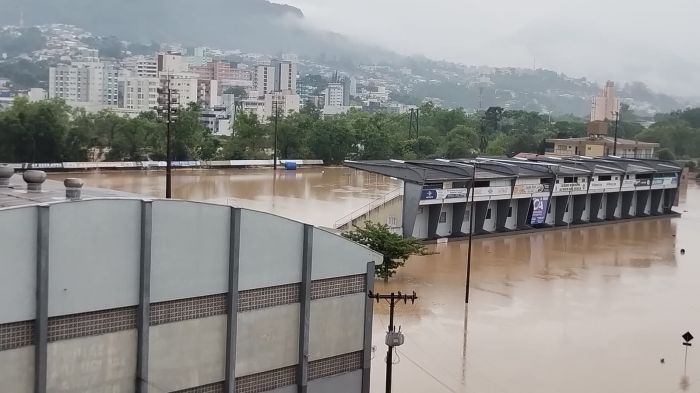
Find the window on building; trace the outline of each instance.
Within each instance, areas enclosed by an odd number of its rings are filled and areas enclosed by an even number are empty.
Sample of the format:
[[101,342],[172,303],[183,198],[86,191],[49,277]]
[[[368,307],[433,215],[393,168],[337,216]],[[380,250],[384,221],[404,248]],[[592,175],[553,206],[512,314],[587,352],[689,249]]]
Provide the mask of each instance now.
[[387,225],[391,227],[397,227],[398,225],[398,221],[396,217],[394,216],[390,216],[388,217],[387,218]]
[[487,211],[485,219],[487,219],[485,220],[491,219],[491,210],[493,209],[489,208],[488,207]]
[[601,181],[608,181],[612,180],[612,176],[610,175],[600,175],[599,177],[598,175],[598,180]]
[[467,182],[465,181],[461,182],[453,182],[452,184],[452,188],[467,188]]
[[490,181],[476,181],[475,180],[474,185],[476,188],[483,187],[489,187],[490,185]]
[[577,179],[575,178],[577,177],[564,177],[564,183],[575,183]]
[[446,223],[446,212],[442,211],[444,212],[440,212],[439,221],[439,223]]

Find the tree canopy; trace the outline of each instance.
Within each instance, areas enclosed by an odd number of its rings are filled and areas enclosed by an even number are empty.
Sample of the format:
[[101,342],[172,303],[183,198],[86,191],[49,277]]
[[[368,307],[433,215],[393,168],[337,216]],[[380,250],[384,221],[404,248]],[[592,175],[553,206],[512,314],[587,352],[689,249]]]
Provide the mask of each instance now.
[[403,266],[408,258],[412,255],[422,254],[424,248],[421,243],[417,240],[409,238],[404,238],[400,235],[392,232],[388,226],[384,224],[373,223],[368,221],[363,227],[358,227],[351,231],[341,234],[345,237],[358,243],[365,245],[371,249],[383,255],[383,264],[375,267],[375,275],[386,280],[395,274],[399,267]]
[[[344,114],[325,116],[311,104],[304,105],[299,112],[289,113],[279,118],[277,129],[278,156],[283,159],[321,159],[328,164],[336,164],[346,160],[460,158],[481,155],[512,155],[520,152],[545,153],[546,139],[580,137],[587,135],[583,121],[549,119],[548,115],[525,111],[490,108],[484,112],[468,113],[461,109],[446,109],[427,103],[420,107],[418,134],[409,133],[409,115],[400,113],[369,113],[354,109]],[[102,157],[113,160],[163,159],[165,155],[165,124],[152,112],[145,112],[134,118],[124,118],[111,111],[91,113],[68,107],[59,99],[31,103],[22,98],[0,113],[0,162],[37,162],[79,160]],[[233,124],[231,137],[214,136],[200,121],[200,109],[196,104],[181,110],[173,127],[173,158],[178,160],[201,159],[272,159],[275,136],[273,124],[252,114],[239,111]],[[659,117],[656,123],[647,128],[637,123],[621,121],[618,126],[618,135],[623,138],[660,143],[662,156],[683,159],[700,157],[700,108],[675,112]]]

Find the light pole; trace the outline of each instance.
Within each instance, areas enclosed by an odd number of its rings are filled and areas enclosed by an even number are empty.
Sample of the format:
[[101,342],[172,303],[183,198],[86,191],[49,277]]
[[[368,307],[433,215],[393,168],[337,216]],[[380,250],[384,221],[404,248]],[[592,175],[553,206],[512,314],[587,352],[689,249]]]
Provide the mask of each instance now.
[[466,270],[465,299],[465,303],[468,304],[469,300],[470,288],[471,262],[472,250],[472,240],[474,228],[473,218],[474,216],[474,198],[475,190],[476,168],[476,162],[473,162],[472,179],[470,193],[471,200],[470,204],[469,221],[468,251],[467,265]]
[[615,123],[614,136],[614,140],[613,155],[615,156],[617,155],[616,150],[617,146],[618,130],[618,126],[620,115],[619,111],[617,111],[613,114],[615,114]]
[[277,170],[277,146],[278,140],[277,142],[278,121],[279,113],[278,102],[279,96],[275,95],[273,109],[274,107],[274,131],[273,166],[273,170]]

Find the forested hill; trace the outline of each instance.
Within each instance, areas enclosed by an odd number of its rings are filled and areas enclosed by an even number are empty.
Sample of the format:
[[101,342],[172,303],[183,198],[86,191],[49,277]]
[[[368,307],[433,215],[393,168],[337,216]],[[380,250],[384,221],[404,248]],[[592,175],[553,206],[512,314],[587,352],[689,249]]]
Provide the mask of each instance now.
[[25,25],[60,23],[75,25],[102,36],[114,36],[134,42],[176,42],[191,46],[201,45],[259,53],[293,52],[298,54],[316,56],[325,51],[348,57],[360,55],[367,59],[390,56],[389,52],[354,42],[340,35],[327,32],[321,33],[303,28],[303,11],[291,6],[272,3],[266,0],[48,0],[0,0],[0,25],[17,24],[23,12]]

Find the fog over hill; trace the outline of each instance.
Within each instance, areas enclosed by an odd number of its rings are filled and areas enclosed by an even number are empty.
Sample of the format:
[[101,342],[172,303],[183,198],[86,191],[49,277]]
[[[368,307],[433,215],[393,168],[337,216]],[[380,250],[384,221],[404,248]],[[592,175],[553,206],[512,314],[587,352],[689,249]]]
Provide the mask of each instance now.
[[190,46],[204,45],[262,53],[294,52],[304,55],[316,55],[326,52],[348,57],[353,56],[362,56],[367,60],[384,60],[393,57],[391,52],[352,41],[341,35],[328,32],[321,32],[305,27],[303,11],[291,6],[271,3],[265,0],[112,0],[0,0],[0,25],[17,24],[22,14],[26,25],[57,23],[73,24],[96,34],[107,36],[113,35],[123,39],[139,42],[178,42]]
[[[337,23],[338,29],[309,20],[302,9],[265,0],[114,0],[0,0],[0,25],[17,25],[22,17],[25,26],[52,23],[74,24],[95,34],[144,43],[154,41],[162,43],[175,42],[190,46],[208,46],[274,55],[292,52],[333,68],[353,73],[362,64],[385,64],[400,68],[409,68],[413,73],[412,77],[395,76],[411,99],[436,97],[449,106],[463,106],[467,109],[490,105],[584,115],[589,110],[590,97],[598,92],[601,82],[583,78],[572,78],[559,72],[543,70],[532,71],[521,68],[490,68],[486,84],[478,84],[480,68],[466,67],[453,62],[431,60],[423,56],[406,56],[397,54],[392,49],[404,52],[402,47],[386,45],[387,39],[400,40],[404,30],[408,36],[415,35],[417,29],[429,35],[435,21],[427,18],[424,25],[411,25],[411,31],[398,29],[392,33],[395,37],[379,37],[375,40],[367,38],[373,28],[381,36],[384,28],[373,23],[379,16],[373,14],[364,19],[355,16],[345,0],[327,0],[331,3],[316,4],[297,0],[290,1],[308,7],[317,17],[327,15],[320,12],[334,4],[339,6],[338,11],[354,22],[346,24],[367,30],[362,37],[353,33],[352,38],[329,30],[341,30],[344,25]],[[652,91],[643,83],[620,84],[620,96],[636,110],[648,113],[682,108],[693,102]],[[366,8],[365,12],[384,12],[385,4],[375,10]],[[388,26],[399,26],[400,22],[387,19]],[[435,41],[435,45],[444,45],[448,43]],[[383,49],[374,43],[385,43]],[[464,44],[467,52],[472,44]],[[341,18],[334,14],[330,18]]]

